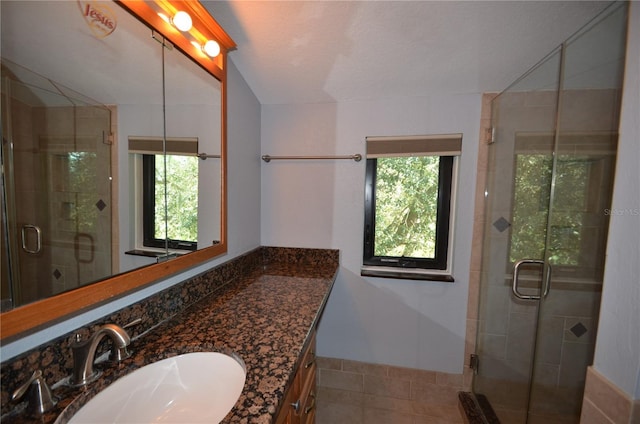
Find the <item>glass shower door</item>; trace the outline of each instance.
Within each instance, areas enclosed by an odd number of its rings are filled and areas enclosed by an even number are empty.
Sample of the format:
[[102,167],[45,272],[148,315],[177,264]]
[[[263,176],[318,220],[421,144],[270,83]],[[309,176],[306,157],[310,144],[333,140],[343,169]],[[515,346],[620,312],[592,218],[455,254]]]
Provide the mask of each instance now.
[[[493,140],[489,147],[489,159],[485,202],[485,221],[477,345],[476,351],[479,361],[478,372],[474,379],[474,392],[479,399],[487,399],[503,423],[526,423],[533,368],[539,299],[544,294],[548,269],[545,265],[546,237],[549,215],[549,197],[552,183],[554,131],[556,125],[561,49],[553,52],[519,80],[492,101]],[[518,274],[514,284],[514,267],[517,263]]]
[[529,423],[579,423],[587,366],[592,365],[602,286],[611,199],[613,188],[626,34],[627,4],[617,2],[563,44],[563,59],[558,119],[555,144],[552,186],[549,202],[549,221],[546,244],[546,259],[551,266],[551,288],[547,297],[540,302],[534,368],[529,407]]
[[79,95],[4,59],[2,65],[2,158],[3,170],[2,193],[2,247],[8,251],[9,262],[3,263],[2,280],[3,309],[19,306],[101,279],[112,274],[111,189],[111,111],[107,108],[88,101]]

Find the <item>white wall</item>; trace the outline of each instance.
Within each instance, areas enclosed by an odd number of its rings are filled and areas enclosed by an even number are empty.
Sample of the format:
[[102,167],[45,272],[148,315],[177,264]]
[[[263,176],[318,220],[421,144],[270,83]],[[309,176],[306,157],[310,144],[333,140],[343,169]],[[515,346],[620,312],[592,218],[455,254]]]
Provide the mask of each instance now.
[[631,3],[631,11],[626,60],[626,65],[619,138],[618,155],[614,189],[600,317],[594,363],[594,367],[603,375],[634,399],[640,399],[640,173],[638,169],[640,161],[640,2],[636,1]]
[[[231,60],[228,63],[228,74],[227,85],[228,89],[227,110],[227,212],[228,254],[220,262],[236,257],[261,245],[260,234],[260,216],[261,212],[260,197],[260,142],[261,138],[260,127],[260,121],[261,105]],[[233,57],[233,51],[229,56]]]
[[348,160],[301,161],[274,161],[262,164],[262,245],[334,248],[341,250],[340,271],[319,328],[318,355],[453,373],[462,373],[476,171],[481,95],[451,95],[439,97],[423,97],[357,102],[296,105],[262,105],[262,155],[347,155],[365,152],[365,137],[371,135],[394,135],[463,133],[463,152],[461,157],[454,251],[454,284],[448,283],[361,277],[365,163]]
[[95,309],[3,346],[0,349],[0,359],[4,361],[102,317],[207,270],[212,267],[260,246],[260,169],[258,164],[260,152],[260,104],[234,65],[229,61],[228,76],[229,95],[228,100],[228,190],[227,204],[228,208],[228,253],[221,257],[177,275],[171,277],[133,294]]

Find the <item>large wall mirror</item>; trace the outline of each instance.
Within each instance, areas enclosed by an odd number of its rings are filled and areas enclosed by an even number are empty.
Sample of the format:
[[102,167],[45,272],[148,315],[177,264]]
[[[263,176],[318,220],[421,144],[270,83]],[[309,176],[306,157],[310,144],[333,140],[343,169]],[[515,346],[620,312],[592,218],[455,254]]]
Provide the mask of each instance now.
[[[127,293],[226,252],[226,158],[225,61],[227,51],[236,46],[197,1],[17,1],[4,0],[0,3],[2,72],[2,179],[1,336],[3,342]],[[178,31],[172,18],[178,10],[190,13],[194,29]],[[208,39],[218,41],[221,53],[210,57],[200,48]]]

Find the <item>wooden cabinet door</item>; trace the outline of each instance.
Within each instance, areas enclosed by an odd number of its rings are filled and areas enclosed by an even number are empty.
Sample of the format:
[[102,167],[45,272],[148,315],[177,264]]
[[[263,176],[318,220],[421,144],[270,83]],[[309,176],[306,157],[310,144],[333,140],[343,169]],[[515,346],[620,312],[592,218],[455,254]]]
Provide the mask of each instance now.
[[315,423],[315,406],[316,400],[315,396],[316,374],[317,367],[315,353],[315,331],[314,331],[308,346],[302,355],[302,360],[294,378],[293,384],[289,389],[279,413],[275,420],[275,424],[311,424]]

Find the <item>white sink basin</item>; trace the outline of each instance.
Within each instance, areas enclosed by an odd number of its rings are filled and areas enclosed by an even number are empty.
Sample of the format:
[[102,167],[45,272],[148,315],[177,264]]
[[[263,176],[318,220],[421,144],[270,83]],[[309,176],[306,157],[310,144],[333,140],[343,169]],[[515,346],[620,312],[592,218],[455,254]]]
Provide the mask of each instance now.
[[116,381],[94,397],[73,416],[68,423],[202,423],[219,423],[234,406],[242,391],[246,376],[245,368],[241,361],[228,355],[215,352],[196,352],[170,358],[147,365]]

